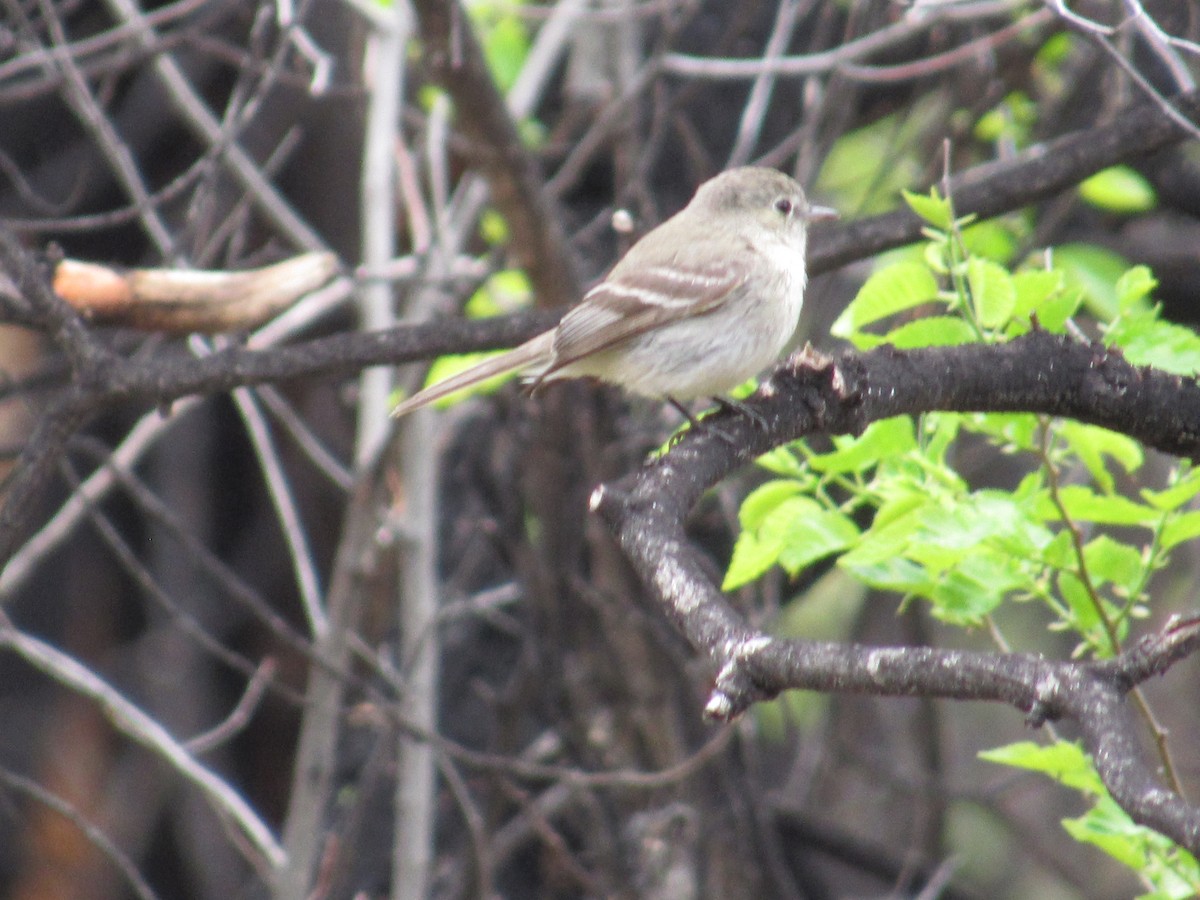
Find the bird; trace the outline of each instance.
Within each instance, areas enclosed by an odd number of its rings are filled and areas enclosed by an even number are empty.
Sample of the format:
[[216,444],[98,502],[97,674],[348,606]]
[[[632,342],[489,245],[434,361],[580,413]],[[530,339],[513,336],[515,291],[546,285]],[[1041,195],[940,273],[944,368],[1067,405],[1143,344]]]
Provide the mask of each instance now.
[[485,380],[520,369],[531,391],[559,379],[591,377],[644,397],[669,401],[691,418],[682,403],[706,396],[718,399],[773,363],[796,331],[807,281],[805,262],[808,225],[837,217],[835,210],[810,204],[799,182],[769,167],[739,167],[721,173],[700,185],[688,205],[638,240],[603,280],[590,290],[553,328],[516,347],[421,390],[397,405],[391,414],[396,418]]

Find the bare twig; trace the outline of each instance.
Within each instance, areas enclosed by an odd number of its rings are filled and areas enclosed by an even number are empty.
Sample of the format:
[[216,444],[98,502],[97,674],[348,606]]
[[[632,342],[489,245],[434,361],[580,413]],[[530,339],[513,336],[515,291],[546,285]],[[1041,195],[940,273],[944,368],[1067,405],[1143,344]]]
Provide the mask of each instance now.
[[157,900],[158,896],[142,876],[133,862],[100,828],[88,821],[81,811],[73,805],[30,779],[0,767],[0,782],[10,791],[30,798],[48,807],[71,822],[121,873],[128,882],[135,895],[142,900]]
[[248,840],[250,845],[272,869],[279,870],[285,866],[286,856],[268,827],[233,787],[201,764],[156,721],[143,712],[92,671],[60,651],[4,622],[0,624],[0,646],[12,651],[47,676],[96,703],[116,729],[162,758],[201,791],[213,808],[236,825]]

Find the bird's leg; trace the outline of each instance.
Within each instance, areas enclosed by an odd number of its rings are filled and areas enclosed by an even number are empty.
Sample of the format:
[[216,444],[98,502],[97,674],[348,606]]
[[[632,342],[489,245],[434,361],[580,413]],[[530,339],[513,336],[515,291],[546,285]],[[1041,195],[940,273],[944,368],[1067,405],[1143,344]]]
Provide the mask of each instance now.
[[693,429],[699,430],[703,430],[704,426],[700,422],[685,405],[673,397],[668,396],[667,400],[688,422]]
[[[667,400],[689,423],[693,430],[702,433],[710,433],[732,446],[737,448],[737,442],[731,435],[695,417],[687,407],[673,397],[668,396]],[[681,433],[676,437],[682,437]]]
[[713,396],[711,399],[724,410],[739,414],[749,419],[755,426],[764,431],[769,430],[769,422],[759,413],[748,405],[737,400],[720,396]]

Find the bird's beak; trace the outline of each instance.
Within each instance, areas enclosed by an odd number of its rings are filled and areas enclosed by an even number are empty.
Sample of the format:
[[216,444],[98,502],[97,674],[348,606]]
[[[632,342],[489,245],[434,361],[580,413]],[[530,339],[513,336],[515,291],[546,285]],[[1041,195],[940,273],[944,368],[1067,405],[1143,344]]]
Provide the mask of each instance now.
[[822,206],[810,206],[807,215],[807,221],[812,222],[832,221],[839,218],[839,212],[833,208]]

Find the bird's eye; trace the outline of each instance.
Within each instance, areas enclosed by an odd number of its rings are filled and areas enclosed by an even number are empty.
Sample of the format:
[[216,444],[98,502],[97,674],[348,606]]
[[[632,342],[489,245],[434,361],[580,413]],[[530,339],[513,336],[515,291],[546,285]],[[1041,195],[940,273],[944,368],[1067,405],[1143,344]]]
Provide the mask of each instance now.
[[791,200],[787,198],[779,198],[774,205],[776,210],[785,215],[792,213],[793,205]]

